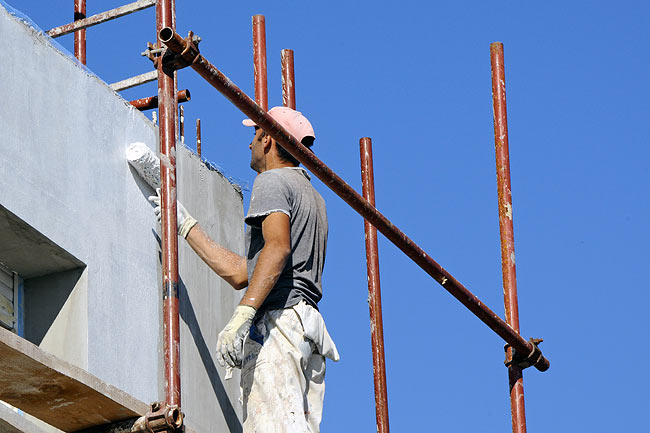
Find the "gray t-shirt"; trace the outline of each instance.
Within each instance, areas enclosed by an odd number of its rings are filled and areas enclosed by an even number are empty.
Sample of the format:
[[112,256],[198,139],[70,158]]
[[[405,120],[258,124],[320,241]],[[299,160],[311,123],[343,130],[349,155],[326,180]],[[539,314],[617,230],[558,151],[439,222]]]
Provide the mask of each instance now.
[[264,245],[261,226],[263,217],[275,212],[281,212],[289,216],[290,222],[291,253],[278,280],[258,312],[273,309],[281,309],[293,306],[302,300],[317,308],[317,303],[322,297],[321,279],[325,258],[328,228],[325,203],[323,199],[310,183],[310,177],[302,167],[285,167],[265,171],[258,175],[254,182],[249,209],[245,222],[249,226],[246,231],[247,263],[248,277],[250,281],[260,253]]

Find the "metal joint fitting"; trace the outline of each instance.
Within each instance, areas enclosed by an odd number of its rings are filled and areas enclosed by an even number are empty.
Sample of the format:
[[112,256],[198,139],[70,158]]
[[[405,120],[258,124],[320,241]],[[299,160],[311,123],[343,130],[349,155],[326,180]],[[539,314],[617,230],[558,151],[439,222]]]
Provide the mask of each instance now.
[[167,49],[162,56],[163,68],[170,71],[182,69],[191,65],[199,55],[200,52],[198,46],[201,39],[195,36],[191,30],[186,38],[181,38],[172,28],[166,27],[160,30],[159,36],[160,41],[166,45]]
[[153,402],[150,407],[150,411],[145,416],[138,419],[133,426],[131,432],[159,433],[160,432],[173,433],[185,431],[183,423],[184,415],[176,405],[168,405],[164,402]]
[[505,366],[508,367],[515,365],[522,369],[524,369],[533,366],[537,367],[544,359],[541,351],[539,348],[539,344],[543,342],[543,339],[530,338],[529,342],[533,349],[528,356],[521,354],[512,347],[512,356],[509,358],[508,351],[511,347],[510,343],[503,346],[506,353],[506,359],[504,362]]

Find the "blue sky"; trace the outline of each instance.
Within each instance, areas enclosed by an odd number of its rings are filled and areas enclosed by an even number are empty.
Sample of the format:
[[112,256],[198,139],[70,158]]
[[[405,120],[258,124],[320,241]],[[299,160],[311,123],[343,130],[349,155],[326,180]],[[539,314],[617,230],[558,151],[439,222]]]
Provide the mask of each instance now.
[[[545,338],[542,349],[552,363],[549,372],[525,371],[528,432],[634,432],[647,430],[650,377],[644,361],[648,354],[650,228],[648,115],[650,98],[648,21],[650,5],[647,1],[593,2],[368,2],[240,2],[178,1],[177,26],[180,34],[192,30],[203,38],[201,52],[252,97],[253,93],[251,15],[266,15],[270,106],[281,104],[280,49],[295,49],[297,106],[316,127],[316,154],[360,192],[359,137],[372,136],[374,146],[377,207],[498,314],[503,315],[491,97],[489,43],[504,42],[520,321],[523,336]],[[503,366],[503,342],[380,235],[380,253],[391,428],[396,432],[504,432],[510,429],[506,370]],[[363,227],[362,219],[319,182],[314,182],[328,203],[330,232],[321,309],[343,359],[328,365],[326,403],[322,432],[374,431],[374,407]],[[240,124],[243,115],[191,70],[179,71],[179,88],[190,88],[193,100],[186,105],[187,144],[193,143],[194,118],[202,118],[204,155],[246,186],[255,176],[248,166],[251,131]],[[152,9],[88,30],[88,67],[108,83],[151,70],[151,63],[138,55],[156,35]],[[72,20],[72,0],[10,0],[45,30]],[[88,1],[88,15],[121,5],[120,0]],[[124,92],[126,100],[155,95],[154,83]],[[58,41],[72,51],[72,35]]]

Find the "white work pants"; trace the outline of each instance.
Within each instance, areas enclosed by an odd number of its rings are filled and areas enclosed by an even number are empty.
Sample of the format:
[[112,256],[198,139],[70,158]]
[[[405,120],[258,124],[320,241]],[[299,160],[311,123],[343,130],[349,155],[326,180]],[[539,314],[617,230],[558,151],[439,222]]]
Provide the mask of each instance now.
[[[291,308],[267,311],[253,326],[244,346],[244,357],[241,375],[241,383],[243,399],[243,433],[318,433],[322,414],[324,392],[325,358],[322,353],[338,361],[338,353],[325,328],[321,317],[317,310],[303,302]],[[324,341],[326,350],[322,351]]]

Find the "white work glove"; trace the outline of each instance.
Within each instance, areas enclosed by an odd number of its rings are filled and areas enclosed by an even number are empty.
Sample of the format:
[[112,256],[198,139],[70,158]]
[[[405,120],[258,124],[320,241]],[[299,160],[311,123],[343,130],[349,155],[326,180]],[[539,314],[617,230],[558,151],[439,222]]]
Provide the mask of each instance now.
[[[190,230],[197,224],[197,220],[193,218],[180,202],[177,200],[177,224],[178,234],[184,238],[186,238]],[[161,207],[160,188],[156,188],[156,196],[150,196],[148,200],[155,204],[154,213],[155,213],[159,224],[161,223]]]
[[241,368],[242,363],[244,342],[248,334],[257,310],[251,306],[239,305],[236,309],[231,319],[224,329],[219,333],[217,343],[217,360],[221,366],[229,370],[234,367]]

